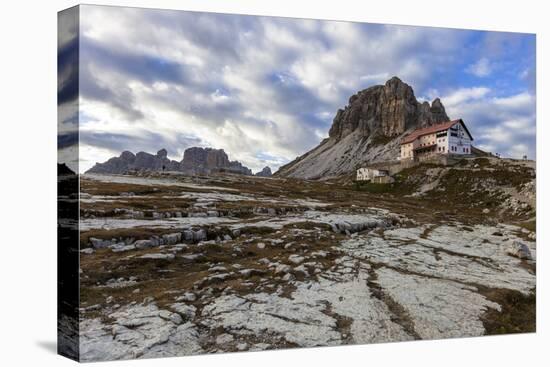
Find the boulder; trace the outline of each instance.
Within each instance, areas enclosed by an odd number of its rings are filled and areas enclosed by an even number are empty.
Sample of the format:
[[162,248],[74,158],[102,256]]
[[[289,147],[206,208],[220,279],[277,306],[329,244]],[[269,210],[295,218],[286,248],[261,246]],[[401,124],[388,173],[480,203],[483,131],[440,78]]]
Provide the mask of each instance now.
[[186,241],[193,241],[194,237],[194,232],[191,230],[185,230],[182,232],[183,238]]
[[185,304],[186,303],[175,303],[170,306],[170,308],[181,316],[184,321],[192,320],[195,317],[196,309],[194,306]]
[[299,264],[305,260],[306,259],[302,256],[295,254],[292,255],[288,257],[289,261],[295,264]]
[[112,245],[112,242],[109,240],[105,240],[91,237],[90,236],[89,241],[94,249],[99,249],[108,247]]
[[190,292],[187,292],[182,295],[176,298],[177,301],[181,301],[194,302],[197,298],[195,294]]
[[163,260],[173,260],[175,257],[175,255],[170,253],[154,253],[150,254],[145,254],[139,257],[140,258],[144,259]]
[[525,244],[521,242],[517,241],[513,241],[506,249],[506,253],[511,256],[519,258],[519,259],[532,260],[532,256],[529,247]]
[[193,232],[193,240],[194,242],[198,242],[203,241],[207,239],[207,234],[206,230],[202,229]]
[[225,333],[224,334],[220,334],[220,335],[216,337],[216,344],[222,346],[233,341],[234,339],[233,335]]
[[157,246],[156,242],[151,240],[147,240],[143,239],[145,240],[138,240],[133,243],[134,247],[138,249],[142,249],[151,248]]
[[181,242],[182,236],[182,234],[180,233],[169,233],[171,234],[166,234],[162,235],[162,239],[164,240],[164,244],[167,245],[174,245]]

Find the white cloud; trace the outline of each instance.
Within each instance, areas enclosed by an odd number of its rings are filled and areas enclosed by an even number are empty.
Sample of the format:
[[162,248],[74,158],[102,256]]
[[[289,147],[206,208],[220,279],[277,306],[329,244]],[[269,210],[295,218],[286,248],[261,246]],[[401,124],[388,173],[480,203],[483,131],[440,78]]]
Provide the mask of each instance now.
[[444,102],[446,107],[452,110],[464,103],[469,101],[481,99],[491,92],[490,88],[484,87],[475,87],[471,88],[460,88],[441,98]]
[[495,92],[487,87],[476,87],[472,88],[462,88],[441,98],[451,118],[462,118],[465,122],[474,136],[474,144],[481,149],[500,154],[505,157],[522,158],[525,154],[532,158],[536,157],[535,141],[536,127],[535,104],[535,97],[527,92],[523,92],[505,97],[496,97],[491,95]]
[[522,93],[507,97],[494,98],[493,101],[495,105],[514,109],[529,107],[535,104],[535,97],[527,92],[522,92]]
[[476,76],[481,77],[486,77],[490,75],[492,71],[492,66],[488,59],[486,58],[481,58],[475,63],[470,65],[466,70],[468,72]]
[[517,159],[521,159],[524,155],[529,156],[532,147],[530,147],[526,144],[515,144],[511,146],[511,147],[506,153],[507,156],[513,157]]

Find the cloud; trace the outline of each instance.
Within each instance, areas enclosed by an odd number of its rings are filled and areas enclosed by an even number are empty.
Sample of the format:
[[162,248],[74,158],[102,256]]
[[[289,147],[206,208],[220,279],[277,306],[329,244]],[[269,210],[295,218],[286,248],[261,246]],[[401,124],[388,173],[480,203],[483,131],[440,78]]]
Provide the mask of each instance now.
[[484,57],[484,58],[479,59],[476,63],[470,65],[466,70],[467,72],[472,74],[478,77],[486,77],[490,75],[492,71],[492,67],[488,59]]
[[[522,67],[512,75],[495,69],[482,80],[487,83],[481,86],[471,83],[471,74],[464,70],[484,58],[491,61],[490,66],[511,55],[507,47],[523,47],[523,39],[508,41],[506,36],[491,38],[483,32],[387,25],[143,9],[94,6],[82,6],[81,42],[80,46],[82,59],[80,94],[81,126],[85,148],[81,150],[81,172],[98,157],[126,149],[156,151],[165,145],[172,154],[180,154],[189,143],[226,149],[231,159],[237,159],[256,171],[269,163],[273,170],[315,146],[327,134],[337,109],[345,106],[350,96],[358,91],[397,75],[413,87],[417,95],[435,97],[440,90],[444,103],[454,116],[467,116],[481,126],[496,126],[507,122],[511,128],[523,118],[529,118],[528,126],[532,127],[534,93],[527,85],[528,73],[534,73],[533,64],[528,60],[517,64]],[[483,110],[482,102],[489,103],[494,110],[491,115]],[[491,55],[481,54],[485,47]],[[506,88],[497,84],[507,82]]]
[[535,100],[534,96],[527,92],[524,92],[519,94],[511,96],[499,98],[494,98],[493,101],[495,105],[509,109],[521,109],[531,107],[535,104]]
[[444,97],[444,101],[446,106],[451,110],[455,109],[457,106],[461,106],[464,103],[469,101],[482,99],[484,97],[490,92],[490,89],[486,87],[474,87],[470,88],[459,88]]
[[58,134],[58,140],[57,145],[59,150],[67,148],[78,143],[78,132],[65,132],[67,133],[62,133]]
[[531,158],[536,158],[536,152],[535,140],[536,130],[535,97],[526,91],[513,95],[501,97],[494,96],[495,91],[487,87],[473,87],[460,89],[441,98],[451,118],[463,118],[475,138],[474,144],[482,149],[492,152],[501,154],[501,156],[516,158],[521,158],[525,155]]

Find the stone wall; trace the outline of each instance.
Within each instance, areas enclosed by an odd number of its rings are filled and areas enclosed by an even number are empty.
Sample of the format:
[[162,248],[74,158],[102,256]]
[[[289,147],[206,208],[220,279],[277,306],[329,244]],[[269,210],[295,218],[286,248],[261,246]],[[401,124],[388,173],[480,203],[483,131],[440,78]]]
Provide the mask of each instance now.
[[428,163],[447,166],[451,166],[455,164],[460,160],[464,158],[469,158],[473,156],[459,155],[454,155],[448,154],[446,155],[436,155],[421,157],[413,159],[407,159],[375,163],[368,166],[368,168],[377,169],[388,170],[390,175],[394,175],[400,172],[405,169],[414,167],[418,165]]

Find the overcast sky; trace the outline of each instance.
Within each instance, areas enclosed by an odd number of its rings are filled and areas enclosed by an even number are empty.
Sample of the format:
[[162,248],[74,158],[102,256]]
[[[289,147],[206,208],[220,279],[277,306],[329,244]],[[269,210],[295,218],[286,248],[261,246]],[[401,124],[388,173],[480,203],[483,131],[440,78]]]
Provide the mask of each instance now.
[[450,118],[463,118],[475,138],[475,146],[507,156],[535,158],[535,35],[524,34],[340,22],[94,6],[81,6],[80,43],[80,172],[85,171],[95,163],[119,154],[123,150],[153,152],[166,147],[170,158],[181,161],[184,149],[193,146],[224,148],[232,160],[238,160],[255,171],[269,164],[273,170],[315,146],[326,136],[337,109],[345,106],[351,94],[375,84],[381,84],[395,74],[412,86],[418,99],[427,101],[440,96]]

